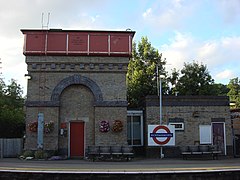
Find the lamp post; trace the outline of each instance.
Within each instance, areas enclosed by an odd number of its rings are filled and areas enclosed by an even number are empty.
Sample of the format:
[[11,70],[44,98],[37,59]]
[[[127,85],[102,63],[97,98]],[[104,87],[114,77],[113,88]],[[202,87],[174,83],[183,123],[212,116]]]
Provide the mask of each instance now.
[[[157,87],[159,87],[158,93],[159,97],[159,115],[160,113],[159,120],[161,126],[162,124],[162,80],[165,76],[160,74],[159,72],[158,65],[157,66]],[[160,157],[161,159],[164,158],[163,149],[162,145],[160,148]]]
[[159,103],[160,117],[160,125],[162,125],[162,78],[164,78],[164,75],[159,75]]
[[[160,125],[162,125],[162,78],[164,78],[164,75],[159,75],[159,106],[160,120]],[[161,145],[160,151],[160,155],[161,159],[164,158],[163,149],[163,148]]]

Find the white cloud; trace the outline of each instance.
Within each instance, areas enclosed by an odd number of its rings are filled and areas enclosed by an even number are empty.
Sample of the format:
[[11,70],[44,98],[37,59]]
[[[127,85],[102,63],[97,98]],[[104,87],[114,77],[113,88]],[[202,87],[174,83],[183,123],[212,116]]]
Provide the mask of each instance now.
[[[178,33],[180,32],[175,32],[175,37],[168,42],[170,42],[169,44],[165,44],[160,47],[160,52],[162,52],[164,57],[167,59],[168,64],[170,64],[170,66],[166,68],[169,69],[174,69],[172,68],[181,69],[183,66],[184,62],[190,61],[194,60],[196,52],[194,52],[196,48],[194,48],[195,44],[193,37],[190,35],[184,34]],[[190,47],[191,49],[191,50],[189,49]]]
[[[64,27],[69,27],[72,23],[77,22],[83,26],[86,22],[83,17],[76,16],[79,12],[84,13],[88,12],[91,22],[94,21],[95,23],[100,14],[96,15],[96,11],[100,8],[105,6],[106,0],[99,1],[97,0],[88,1],[86,0],[81,1],[75,0],[67,0],[69,1],[61,0],[30,0],[32,1],[27,0],[23,0],[20,2],[17,0],[10,0],[0,4],[0,11],[0,32],[1,36],[5,35],[6,36],[16,36],[21,28],[41,28],[42,26],[41,21],[42,17],[42,13],[44,13],[44,17],[45,23],[47,20],[47,14],[50,13],[50,19],[49,28],[59,26],[58,28]],[[95,13],[92,16],[91,13]]]
[[152,16],[152,9],[150,8],[148,8],[143,14],[142,16],[145,18],[148,18]]
[[24,79],[24,75],[27,71],[27,67],[26,66],[24,57],[22,53],[23,47],[23,37],[15,38],[16,37],[11,38],[7,37],[1,37],[0,35],[0,46],[1,52],[0,56],[2,64],[1,63],[2,70],[1,68],[2,73],[2,77],[3,77],[5,82],[8,84],[8,81],[13,78],[14,79],[18,81],[24,88],[24,92],[26,93],[26,80]]
[[158,32],[171,29],[177,29],[182,27],[184,22],[186,18],[190,17],[194,10],[196,2],[195,4],[192,0],[190,4],[183,0],[159,0],[157,1],[152,6],[152,7],[146,9],[142,14],[143,19],[146,24],[147,25],[151,26],[154,28],[158,28]]
[[240,1],[238,0],[230,0],[232,1],[226,0],[215,0],[215,4],[218,9],[223,17],[224,21],[228,23],[230,23],[237,22],[240,18]]
[[214,78],[218,81],[221,80],[225,80],[229,81],[231,79],[235,77],[235,75],[233,71],[228,69],[227,69],[223,71],[218,73],[218,74],[215,75],[216,78]]
[[201,41],[191,36],[192,35],[182,34],[176,31],[175,38],[170,40],[169,44],[165,44],[160,47],[160,51],[167,60],[168,64],[172,65],[166,68],[169,70],[174,68],[178,69],[182,69],[184,62],[191,62],[194,60],[200,63],[206,64],[208,69],[213,77],[217,82],[221,82],[226,83],[231,78],[235,77],[240,76],[240,73],[238,68],[240,65],[240,53],[239,49],[240,45],[240,37],[223,37],[219,39],[215,39],[206,41]]

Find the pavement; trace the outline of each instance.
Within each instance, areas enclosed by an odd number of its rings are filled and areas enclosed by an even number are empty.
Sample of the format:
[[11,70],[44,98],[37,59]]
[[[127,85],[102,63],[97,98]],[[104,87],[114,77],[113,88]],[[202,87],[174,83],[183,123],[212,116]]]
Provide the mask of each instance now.
[[15,158],[4,158],[0,160],[0,172],[41,172],[56,173],[54,172],[63,173],[156,173],[173,173],[192,172],[233,171],[240,171],[240,158],[226,158],[217,160],[193,159],[194,160],[189,159],[187,160],[167,158],[161,159],[151,159],[137,158],[127,162],[125,161],[118,162],[114,161],[95,161],[95,162],[84,160],[76,160],[72,159],[64,160],[22,160]]

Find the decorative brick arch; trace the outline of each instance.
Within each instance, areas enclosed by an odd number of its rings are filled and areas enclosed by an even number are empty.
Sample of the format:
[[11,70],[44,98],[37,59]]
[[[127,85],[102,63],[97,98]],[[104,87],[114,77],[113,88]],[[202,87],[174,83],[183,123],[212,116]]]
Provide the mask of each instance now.
[[74,75],[69,77],[68,77],[59,82],[55,88],[54,89],[51,96],[51,101],[55,102],[59,102],[60,100],[60,96],[64,89],[71,85],[83,85],[89,88],[92,92],[94,96],[95,102],[102,102],[103,100],[103,98],[101,90],[99,86],[92,80],[91,79],[84,76],[78,75]]

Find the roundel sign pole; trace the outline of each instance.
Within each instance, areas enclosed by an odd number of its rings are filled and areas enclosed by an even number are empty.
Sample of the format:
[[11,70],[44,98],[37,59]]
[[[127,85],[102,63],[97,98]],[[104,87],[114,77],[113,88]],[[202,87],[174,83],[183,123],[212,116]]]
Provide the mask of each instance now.
[[175,144],[175,127],[170,125],[171,126],[161,125],[148,125],[148,145],[151,146],[174,146]]

